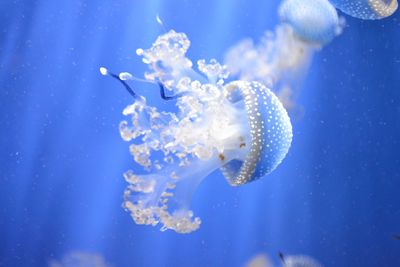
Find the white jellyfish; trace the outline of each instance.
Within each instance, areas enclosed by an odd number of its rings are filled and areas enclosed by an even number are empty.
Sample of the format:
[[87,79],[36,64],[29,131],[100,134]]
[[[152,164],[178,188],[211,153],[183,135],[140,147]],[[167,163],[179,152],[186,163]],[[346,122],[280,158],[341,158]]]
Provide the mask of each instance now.
[[79,251],[73,251],[75,252],[70,252],[62,256],[61,260],[55,260],[53,259],[49,261],[48,266],[51,267],[112,267],[112,265],[106,261],[102,255],[101,254]]
[[[323,267],[323,265],[315,259],[309,256],[305,255],[284,255],[280,252],[279,251],[280,264],[277,266],[288,267]],[[270,259],[267,254],[262,253],[256,255],[249,260],[245,265],[247,267],[273,267],[275,266]]]
[[274,267],[270,259],[267,254],[261,253],[252,257],[244,266],[247,267]]
[[330,0],[334,6],[342,11],[347,14],[354,17],[367,20],[373,20],[385,18],[392,15],[398,8],[398,4],[397,0]]
[[287,255],[289,256],[285,256],[282,260],[282,267],[323,267],[323,265],[317,261],[317,260],[306,255]]
[[138,49],[137,54],[143,56],[143,62],[149,65],[151,71],[145,74],[146,80],[155,82],[159,86],[162,98],[176,105],[176,112],[165,112],[148,105],[145,98],[136,94],[125,82],[133,76],[126,73],[116,75],[102,68],[102,74],[110,75],[121,82],[135,99],[134,103],[129,106],[122,112],[131,119],[120,123],[120,131],[122,138],[127,141],[131,141],[130,150],[135,162],[143,167],[146,173],[139,174],[135,171],[127,171],[124,176],[129,185],[124,194],[124,206],[137,224],[154,225],[160,224],[162,230],[171,229],[179,233],[189,233],[199,228],[201,221],[198,217],[194,217],[190,207],[191,197],[197,186],[203,179],[216,170],[220,169],[230,184],[236,186],[250,182],[271,172],[281,163],[288,151],[292,141],[292,130],[291,123],[286,111],[277,97],[263,85],[257,82],[235,81],[225,84],[224,80],[228,78],[226,67],[213,60],[208,63],[201,59],[197,62],[199,73],[192,69],[192,62],[184,55],[191,44],[185,34],[172,31],[159,36],[151,48],[146,50]]
[[280,6],[279,11],[281,22],[274,31],[269,31],[263,36],[257,45],[250,39],[245,39],[229,49],[225,57],[225,63],[232,75],[237,77],[242,80],[253,81],[258,81],[270,87],[277,95],[288,110],[298,114],[299,109],[295,102],[296,97],[303,78],[308,69],[311,60],[315,52],[319,50],[336,36],[341,33],[343,22],[339,19],[335,8],[326,0],[284,0]]

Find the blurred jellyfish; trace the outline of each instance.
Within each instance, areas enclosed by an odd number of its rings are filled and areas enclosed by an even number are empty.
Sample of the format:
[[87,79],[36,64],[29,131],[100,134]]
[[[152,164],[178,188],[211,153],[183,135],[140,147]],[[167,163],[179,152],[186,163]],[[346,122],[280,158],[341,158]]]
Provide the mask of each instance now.
[[323,265],[316,260],[308,256],[304,255],[289,255],[284,257],[284,260],[282,260],[282,267],[323,267]]
[[330,4],[328,0],[284,0],[279,9],[279,13],[281,21],[291,26],[298,37],[308,42],[313,42],[319,44],[324,44],[328,43],[336,36],[340,33],[341,29],[338,16],[335,8]]
[[303,78],[308,69],[311,60],[315,52],[319,50],[341,32],[343,22],[339,19],[335,8],[326,0],[284,0],[280,6],[279,11],[281,22],[276,28],[274,32],[269,31],[263,36],[257,45],[250,39],[246,39],[229,49],[225,57],[225,62],[231,74],[242,80],[253,81],[258,81],[271,88],[277,95],[287,109],[293,113],[299,112],[299,108],[295,103],[295,99]]
[[[311,256],[301,255],[284,255],[281,253],[279,253],[279,258],[280,258],[278,266],[287,267],[323,267],[323,265],[316,260],[310,257]],[[249,260],[245,265],[247,267],[273,267],[274,265],[269,258],[267,254],[265,254],[261,253],[256,255]]]
[[398,4],[397,0],[330,0],[334,6],[342,11],[347,14],[354,17],[366,20],[372,20],[381,19],[392,15],[398,8]]
[[251,258],[245,265],[245,267],[271,267],[275,266],[271,263],[271,261],[267,255],[263,253],[260,253]]
[[138,49],[137,54],[143,56],[143,62],[149,65],[150,72],[145,74],[146,80],[155,82],[159,86],[162,98],[166,100],[172,100],[176,107],[174,112],[159,111],[156,107],[149,106],[145,98],[136,94],[124,81],[134,76],[126,73],[112,74],[102,67],[101,72],[112,76],[120,80],[135,99],[134,103],[125,108],[123,114],[130,117],[130,122],[124,120],[120,125],[120,132],[123,139],[132,142],[129,148],[134,160],[148,172],[140,175],[130,170],[123,175],[129,184],[124,194],[124,206],[137,224],[154,225],[162,225],[161,230],[171,229],[179,233],[189,233],[199,228],[201,221],[198,217],[194,217],[190,207],[191,197],[197,186],[204,178],[219,168],[230,184],[236,186],[251,182],[271,172],[281,163],[288,151],[292,141],[292,130],[291,123],[286,111],[277,97],[263,85],[257,82],[235,81],[225,84],[228,74],[226,68],[213,59],[207,64],[204,59],[197,62],[199,72],[192,70],[192,63],[185,55],[191,43],[184,33],[177,33],[172,30],[165,34],[159,36],[151,48],[146,50]]
[[273,90],[288,111],[296,113],[299,111],[295,101],[298,92],[296,90],[299,86],[303,77],[307,70],[314,52],[318,47],[307,43],[295,36],[292,28],[286,25],[279,25],[274,32],[267,32],[261,39],[260,43],[256,44],[250,39],[243,40],[229,49],[225,56],[225,63],[232,75],[237,77],[242,80],[253,81],[257,81],[264,84]]
[[82,252],[80,251],[74,251],[76,252],[71,252],[64,255],[61,259],[62,260],[50,260],[49,263],[49,267],[111,267],[113,266],[106,262],[102,255],[95,253]]

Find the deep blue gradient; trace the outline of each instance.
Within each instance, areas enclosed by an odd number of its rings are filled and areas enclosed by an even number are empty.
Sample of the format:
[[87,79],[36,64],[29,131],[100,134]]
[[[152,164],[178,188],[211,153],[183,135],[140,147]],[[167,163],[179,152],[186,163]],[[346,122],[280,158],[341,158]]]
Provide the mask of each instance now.
[[[193,209],[203,220],[200,230],[189,235],[180,235],[170,231],[162,233],[156,228],[135,225],[128,214],[121,207],[123,191],[126,185],[121,173],[133,167],[127,144],[119,137],[118,124],[123,118],[121,110],[133,100],[122,87],[113,80],[100,75],[98,69],[104,65],[116,72],[129,71],[140,77],[147,68],[135,54],[136,47],[147,48],[163,30],[154,19],[158,13],[167,28],[185,32],[192,41],[189,57],[194,60],[214,57],[222,61],[224,51],[243,37],[259,38],[264,31],[276,25],[279,0],[199,1],[82,0],[58,1],[44,0],[20,1],[2,0],[0,7],[0,266],[46,266],[49,259],[60,258],[69,251],[86,251],[99,253],[116,266],[241,266],[256,253],[266,253],[275,256],[278,251],[311,255],[327,266],[400,266],[400,241],[393,239],[392,234],[400,233],[400,13],[382,21],[363,21],[347,17],[345,32],[315,56],[298,101],[306,110],[302,118],[293,121],[294,133],[293,145],[287,157],[274,173],[256,182],[237,188],[230,187],[219,173],[215,173],[200,185],[193,201]],[[168,106],[159,100],[158,87],[134,82],[136,90],[161,108]]]

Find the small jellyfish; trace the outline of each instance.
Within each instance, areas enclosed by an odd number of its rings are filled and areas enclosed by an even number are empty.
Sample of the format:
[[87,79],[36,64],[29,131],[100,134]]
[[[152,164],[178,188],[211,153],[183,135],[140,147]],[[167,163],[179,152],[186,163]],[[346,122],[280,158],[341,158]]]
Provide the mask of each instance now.
[[232,186],[242,185],[260,178],[272,172],[282,161],[290,148],[292,137],[292,126],[287,113],[280,101],[268,88],[258,82],[240,81],[224,82],[229,77],[226,68],[215,60],[208,62],[201,60],[197,62],[199,73],[192,69],[192,63],[185,55],[191,43],[184,33],[177,33],[172,30],[160,36],[149,50],[138,49],[137,54],[143,56],[143,62],[149,65],[150,71],[144,75],[146,80],[157,84],[160,89],[161,97],[173,104],[173,111],[160,111],[155,107],[148,105],[146,98],[137,94],[127,84],[125,80],[134,77],[126,73],[116,75],[102,68],[101,73],[112,76],[120,81],[135,99],[134,103],[125,108],[123,114],[130,117],[130,121],[123,121],[120,125],[120,132],[123,139],[131,142],[130,151],[135,162],[145,170],[141,173],[131,170],[123,174],[129,186],[125,189],[123,205],[137,224],[154,225],[162,225],[161,230],[171,229],[179,233],[189,233],[198,229],[201,222],[200,218],[194,216],[190,208],[191,197],[199,183],[210,174],[219,168]]
[[385,18],[392,15],[398,8],[398,4],[397,0],[330,0],[333,5],[345,13],[349,15],[360,19],[369,20],[373,20]]
[[261,253],[252,257],[245,265],[245,267],[274,267],[270,259],[267,254]]
[[341,32],[341,28],[338,15],[336,9],[332,6],[328,0],[286,0],[280,5],[279,12],[281,21],[290,25],[298,36],[308,42],[313,42],[319,44],[324,44],[328,43]]
[[[320,263],[316,260],[309,256],[303,255],[284,255],[284,254],[280,252],[278,253],[279,259],[279,263],[281,263],[276,266],[287,267],[322,267],[322,264]],[[244,266],[249,267],[274,267],[267,254],[258,254],[249,260],[247,264]]]
[[315,259],[305,255],[284,255],[280,252],[279,255],[282,265],[282,267],[322,267],[324,266]]
[[51,267],[110,267],[114,266],[107,262],[101,254],[85,252],[81,251],[73,251],[75,252],[70,252],[66,254],[65,253],[61,259],[62,260],[57,260],[53,259],[49,261],[48,266]]

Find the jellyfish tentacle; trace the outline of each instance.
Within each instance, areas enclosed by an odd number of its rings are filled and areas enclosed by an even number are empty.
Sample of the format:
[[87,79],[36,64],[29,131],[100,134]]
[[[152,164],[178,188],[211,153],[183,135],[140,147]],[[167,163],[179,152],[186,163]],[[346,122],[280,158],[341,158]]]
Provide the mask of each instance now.
[[[121,83],[131,96],[135,98],[135,100],[142,101],[144,100],[144,98],[136,93],[135,92],[128,84],[125,80],[125,79],[121,78],[121,74],[119,75],[116,74],[110,71],[103,67],[102,68],[101,66],[100,71],[103,75],[107,76],[107,75],[117,80]],[[174,100],[186,94],[185,92],[178,93],[174,95],[167,96],[165,87],[162,82],[158,81],[157,83],[160,89],[160,95],[162,99],[167,101],[172,100]],[[122,73],[125,75],[131,75],[128,73]],[[143,81],[140,79],[134,78],[136,79],[134,80]],[[146,80],[142,80],[145,82],[149,82]]]
[[174,100],[187,94],[185,92],[179,93],[178,93],[174,95],[167,96],[166,94],[166,90],[164,85],[160,82],[158,82],[158,86],[159,84],[161,98],[164,100]]
[[128,85],[126,81],[122,80],[119,75],[116,74],[103,67],[101,67],[100,70],[101,74],[105,76],[109,76],[119,81],[133,98],[138,101],[143,101],[144,99],[143,97],[135,93],[133,89]]
[[285,264],[286,263],[285,260],[285,255],[281,252],[279,250],[278,255],[282,263]]

